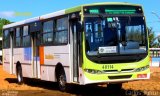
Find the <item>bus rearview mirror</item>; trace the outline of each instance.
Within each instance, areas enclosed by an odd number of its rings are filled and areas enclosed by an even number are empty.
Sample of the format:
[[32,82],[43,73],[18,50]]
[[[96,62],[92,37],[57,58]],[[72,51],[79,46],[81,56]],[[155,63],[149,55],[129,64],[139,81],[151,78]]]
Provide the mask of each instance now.
[[83,24],[84,23],[79,22],[77,24],[78,32],[83,32],[84,29]]

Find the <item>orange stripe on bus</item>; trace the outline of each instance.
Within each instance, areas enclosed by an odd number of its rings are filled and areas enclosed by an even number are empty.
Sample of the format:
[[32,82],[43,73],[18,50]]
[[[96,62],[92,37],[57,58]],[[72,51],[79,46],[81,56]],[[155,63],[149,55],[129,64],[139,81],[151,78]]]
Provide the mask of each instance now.
[[39,49],[40,61],[41,66],[43,63],[44,65],[44,47],[39,47],[40,51]]

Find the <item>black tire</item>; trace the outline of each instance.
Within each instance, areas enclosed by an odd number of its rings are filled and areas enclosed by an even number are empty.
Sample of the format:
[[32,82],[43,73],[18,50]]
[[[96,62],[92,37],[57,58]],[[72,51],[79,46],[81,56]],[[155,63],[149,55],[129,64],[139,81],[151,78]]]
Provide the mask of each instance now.
[[62,92],[66,91],[66,77],[65,73],[63,69],[59,70],[59,71],[57,75],[57,80],[58,86],[60,91],[64,91]]
[[110,90],[120,91],[122,88],[122,83],[118,83],[116,84],[107,84],[107,88]]
[[17,78],[18,84],[23,84],[23,79],[22,70],[21,66],[18,66],[17,69]]

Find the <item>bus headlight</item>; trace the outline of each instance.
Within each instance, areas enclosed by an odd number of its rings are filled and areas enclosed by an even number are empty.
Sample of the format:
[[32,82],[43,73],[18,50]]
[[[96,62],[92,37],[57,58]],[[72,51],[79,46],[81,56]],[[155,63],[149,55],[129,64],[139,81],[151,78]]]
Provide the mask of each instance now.
[[138,72],[143,71],[149,68],[149,65],[135,69],[135,72]]
[[84,69],[85,72],[93,74],[102,74],[102,71],[93,69]]

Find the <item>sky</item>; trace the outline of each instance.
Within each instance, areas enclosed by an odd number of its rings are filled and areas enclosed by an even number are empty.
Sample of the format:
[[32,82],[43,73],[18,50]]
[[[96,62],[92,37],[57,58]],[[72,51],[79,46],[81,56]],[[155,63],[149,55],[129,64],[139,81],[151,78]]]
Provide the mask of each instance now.
[[[30,18],[42,15],[53,12],[68,8],[76,6],[83,4],[86,4],[100,2],[127,2],[137,4],[139,4],[143,6],[144,11],[146,18],[146,22],[148,27],[152,27],[155,32],[156,35],[159,35],[160,33],[160,1],[158,0],[1,0],[0,7],[0,18],[3,18],[1,17],[8,19],[13,22],[15,22]],[[153,12],[155,13],[157,14],[153,14]]]

